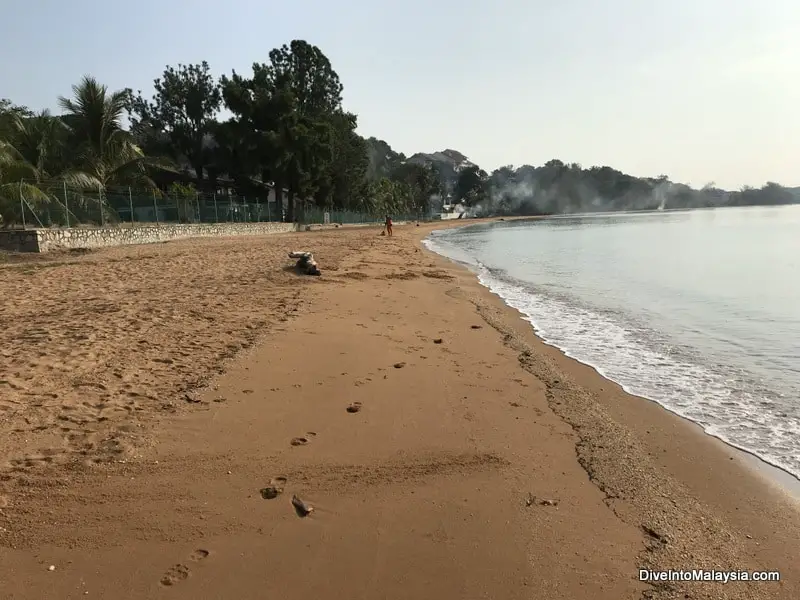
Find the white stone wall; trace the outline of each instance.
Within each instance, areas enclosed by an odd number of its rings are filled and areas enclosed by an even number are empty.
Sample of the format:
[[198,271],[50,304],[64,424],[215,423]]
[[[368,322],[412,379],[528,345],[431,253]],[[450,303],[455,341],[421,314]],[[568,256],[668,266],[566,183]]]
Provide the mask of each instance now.
[[[308,225],[274,222],[246,223],[137,225],[99,228],[79,228],[12,230],[0,231],[0,249],[15,252],[35,252],[42,253],[59,250],[80,249],[93,249],[116,246],[155,243],[183,239],[205,237],[254,236],[289,232],[301,230],[308,231],[360,227],[383,227],[383,221],[369,223],[349,224],[312,224]],[[407,222],[394,222],[397,227]]]
[[125,245],[144,244],[199,237],[220,237],[250,235],[263,235],[296,231],[297,225],[289,223],[262,222],[258,223],[179,224],[90,228],[41,229],[36,230],[0,232],[0,248],[15,251],[44,253],[56,250],[83,248],[91,249]]

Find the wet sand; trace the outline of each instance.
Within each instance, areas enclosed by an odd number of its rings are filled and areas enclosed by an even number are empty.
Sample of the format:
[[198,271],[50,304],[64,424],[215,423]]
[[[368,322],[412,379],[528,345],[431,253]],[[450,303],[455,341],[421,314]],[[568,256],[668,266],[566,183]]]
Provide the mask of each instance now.
[[[325,231],[228,240],[197,240],[12,261],[0,269],[0,465],[0,595],[4,598],[442,598],[517,598],[617,600],[627,598],[800,598],[800,520],[797,503],[741,455],[653,403],[633,396],[534,337],[529,325],[477,283],[469,272],[419,247],[427,227],[397,227],[391,240],[370,229]],[[645,584],[638,581],[639,568],[779,569],[782,583],[699,583]],[[324,273],[320,279],[295,275],[286,252],[312,250]],[[315,510],[303,518],[292,504],[293,494]]]

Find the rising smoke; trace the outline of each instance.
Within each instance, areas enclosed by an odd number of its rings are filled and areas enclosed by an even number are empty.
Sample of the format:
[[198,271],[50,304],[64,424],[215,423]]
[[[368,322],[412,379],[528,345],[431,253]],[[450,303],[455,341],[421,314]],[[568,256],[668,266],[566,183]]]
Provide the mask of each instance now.
[[485,200],[467,209],[469,217],[504,215],[574,214],[590,212],[654,210],[669,208],[692,208],[722,204],[727,194],[718,190],[712,195],[708,189],[694,190],[687,186],[662,180],[639,180],[625,192],[616,196],[604,195],[599,192],[598,187],[590,178],[567,182],[559,181],[543,186],[535,176],[529,176],[500,185],[490,185]]

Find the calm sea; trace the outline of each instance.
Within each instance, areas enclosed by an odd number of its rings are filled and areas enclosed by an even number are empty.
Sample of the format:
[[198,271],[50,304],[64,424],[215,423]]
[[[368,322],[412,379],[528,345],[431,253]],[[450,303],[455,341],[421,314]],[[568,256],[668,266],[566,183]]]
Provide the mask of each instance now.
[[484,285],[526,315],[541,338],[623,386],[627,391],[650,399],[701,425],[707,432],[752,453],[800,478],[800,206],[789,206],[567,217],[533,221],[512,221],[434,232],[426,242],[431,249],[473,267]]

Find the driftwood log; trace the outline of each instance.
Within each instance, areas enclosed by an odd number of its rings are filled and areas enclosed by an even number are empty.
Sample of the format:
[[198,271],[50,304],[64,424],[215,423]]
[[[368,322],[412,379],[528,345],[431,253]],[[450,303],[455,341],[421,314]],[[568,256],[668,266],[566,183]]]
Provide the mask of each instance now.
[[297,260],[296,267],[298,271],[304,274],[317,276],[321,275],[317,264],[311,252],[299,251],[301,252],[290,252],[289,257]]

